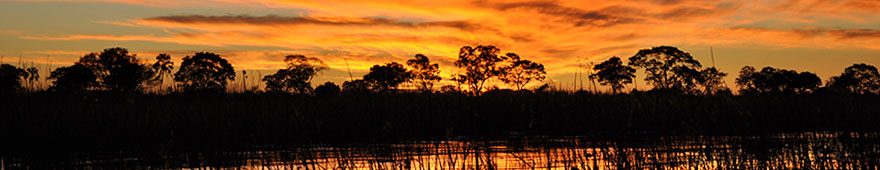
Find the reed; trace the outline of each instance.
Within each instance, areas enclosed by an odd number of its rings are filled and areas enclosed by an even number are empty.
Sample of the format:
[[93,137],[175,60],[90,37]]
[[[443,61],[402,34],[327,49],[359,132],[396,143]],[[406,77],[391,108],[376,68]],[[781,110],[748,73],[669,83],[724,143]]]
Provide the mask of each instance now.
[[781,132],[816,131],[875,131],[880,129],[880,107],[875,107],[880,100],[877,95],[777,95],[743,96],[721,95],[697,96],[663,93],[644,92],[616,95],[593,94],[585,92],[546,92],[542,93],[495,91],[477,97],[454,93],[432,93],[348,94],[316,96],[259,94],[254,93],[232,94],[207,94],[125,95],[105,93],[92,93],[73,95],[41,93],[5,97],[0,115],[0,135],[4,139],[0,145],[5,151],[43,149],[55,151],[62,150],[152,150],[165,151],[222,149],[259,144],[343,143],[393,141],[419,139],[489,138],[521,134],[544,135],[603,135],[630,134],[661,135],[756,135]]

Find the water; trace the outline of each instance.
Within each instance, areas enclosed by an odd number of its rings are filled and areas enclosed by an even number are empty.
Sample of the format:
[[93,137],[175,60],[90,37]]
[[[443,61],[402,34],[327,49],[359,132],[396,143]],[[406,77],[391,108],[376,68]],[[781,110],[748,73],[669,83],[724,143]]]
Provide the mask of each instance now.
[[293,146],[258,146],[249,151],[225,151],[194,153],[132,153],[128,152],[106,153],[86,153],[43,156],[4,156],[2,162],[3,169],[310,169],[414,169],[423,170],[471,169],[645,169],[880,169],[880,133],[807,132],[778,134],[765,136],[708,136],[686,137],[681,136],[608,138],[579,136],[575,137],[511,137],[506,139],[488,140],[413,141],[388,144],[305,145]]

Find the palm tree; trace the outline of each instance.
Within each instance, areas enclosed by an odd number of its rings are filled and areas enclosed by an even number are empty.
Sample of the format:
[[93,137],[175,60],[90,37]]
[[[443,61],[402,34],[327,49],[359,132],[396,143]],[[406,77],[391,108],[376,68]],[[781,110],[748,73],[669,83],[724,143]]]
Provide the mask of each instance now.
[[173,69],[173,62],[171,62],[171,58],[169,54],[161,53],[163,54],[159,54],[156,58],[157,61],[152,65],[152,68],[157,72],[157,76],[154,79],[154,81],[158,81],[160,82],[159,87],[161,91],[162,88],[163,83],[164,85],[164,77],[169,76],[173,78],[173,74],[170,73]]
[[28,75],[27,79],[28,85],[28,89],[31,90],[33,89],[34,83],[38,80],[40,76],[39,77],[38,69],[35,67],[29,67],[31,68],[27,68],[26,71]]

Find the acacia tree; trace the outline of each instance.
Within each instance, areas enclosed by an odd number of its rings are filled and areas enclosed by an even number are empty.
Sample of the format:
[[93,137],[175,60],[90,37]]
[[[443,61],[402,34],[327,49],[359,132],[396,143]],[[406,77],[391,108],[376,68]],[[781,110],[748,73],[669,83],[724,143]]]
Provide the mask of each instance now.
[[279,92],[299,94],[307,94],[312,92],[311,81],[318,73],[329,68],[324,62],[317,58],[313,57],[306,57],[302,55],[289,55],[285,57],[284,62],[287,63],[287,68],[280,69],[274,74],[265,76],[262,80],[266,83],[266,90],[270,92]]
[[216,54],[208,52],[200,52],[192,56],[183,57],[180,69],[174,75],[174,80],[178,82],[180,87],[186,91],[213,91],[217,92],[225,89],[228,80],[234,80],[235,76],[235,71],[232,65],[225,59]]
[[841,75],[832,77],[827,85],[828,87],[840,89],[844,90],[850,93],[863,94],[875,93],[874,94],[880,93],[880,73],[878,73],[878,69],[874,66],[862,63],[863,64],[855,64],[851,66],[847,67]]
[[173,63],[171,60],[171,56],[167,54],[163,53],[159,54],[156,58],[156,62],[152,65],[152,69],[156,72],[156,76],[153,79],[154,82],[158,82],[159,87],[161,90],[161,88],[164,83],[165,77],[170,76],[173,78],[172,72],[173,68]]
[[624,84],[630,84],[635,76],[635,69],[629,66],[623,64],[623,63],[619,57],[612,57],[607,60],[597,65],[595,65],[593,69],[599,71],[589,76],[592,79],[596,79],[603,85],[607,85],[611,86],[613,94],[615,93],[624,87]]
[[435,63],[430,63],[430,61],[425,55],[421,54],[416,54],[414,58],[407,61],[406,64],[413,68],[412,72],[411,70],[412,80],[417,84],[420,90],[428,92],[433,90],[433,85],[441,80],[439,67],[439,65]]
[[372,91],[385,92],[393,90],[396,90],[398,85],[404,82],[409,81],[412,77],[411,73],[402,65],[395,62],[392,62],[385,65],[375,65],[370,68],[370,72],[363,77],[363,81],[364,80],[371,84]]
[[517,54],[513,53],[507,53],[506,56],[511,62],[509,66],[503,67],[499,78],[503,82],[516,87],[518,91],[524,89],[522,88],[532,80],[543,81],[546,77],[546,73],[543,65],[539,63],[533,62],[529,60],[521,59]]
[[645,80],[653,85],[655,89],[672,89],[685,91],[689,91],[694,88],[696,84],[695,75],[699,75],[699,71],[701,64],[688,53],[680,50],[674,47],[666,46],[662,46],[649,49],[643,49],[633,56],[629,58],[629,65],[636,67],[644,68],[647,75]]
[[505,60],[507,56],[499,56],[500,49],[491,45],[481,45],[475,47],[465,46],[460,49],[459,58],[454,64],[458,67],[464,69],[465,73],[456,76],[456,81],[461,82],[468,85],[470,90],[473,95],[479,95],[481,92],[486,81],[501,74],[503,70],[499,63]]

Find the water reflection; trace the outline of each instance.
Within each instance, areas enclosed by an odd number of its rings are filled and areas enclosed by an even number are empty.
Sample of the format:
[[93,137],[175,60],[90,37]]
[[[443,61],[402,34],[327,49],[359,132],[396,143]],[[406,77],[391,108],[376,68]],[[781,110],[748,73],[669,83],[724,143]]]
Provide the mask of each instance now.
[[880,142],[877,133],[793,133],[764,136],[684,137],[673,136],[630,139],[601,140],[595,137],[564,137],[560,138],[532,137],[513,137],[505,140],[467,141],[454,140],[446,141],[425,141],[385,144],[282,146],[262,146],[248,152],[221,152],[172,154],[164,153],[143,154],[127,153],[99,154],[77,154],[53,158],[14,157],[4,156],[2,164],[3,169],[225,169],[304,169],[309,170],[332,169],[406,169],[429,170],[476,169],[575,169],[579,170],[594,169],[877,169],[880,165]]

